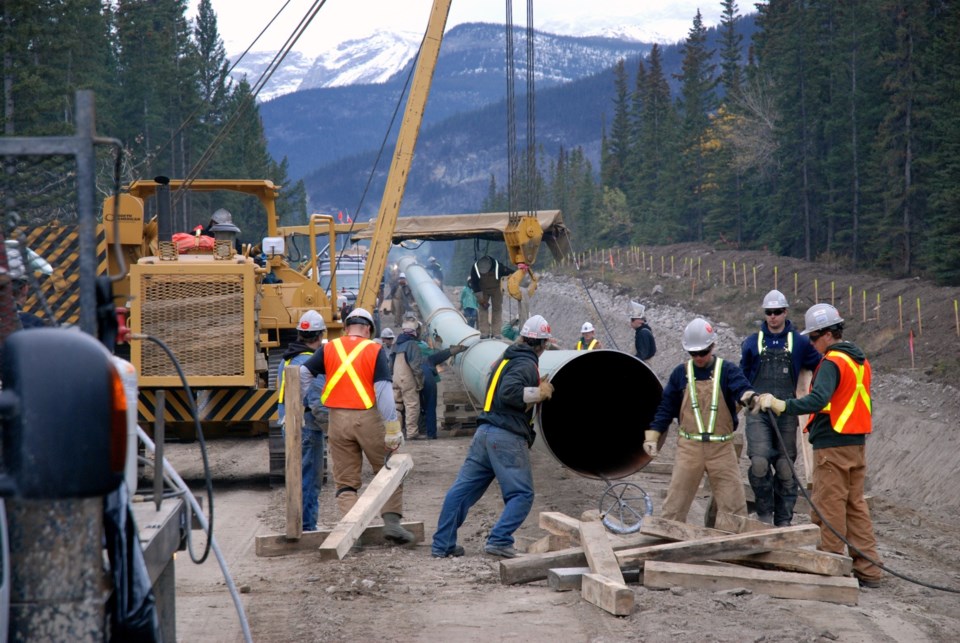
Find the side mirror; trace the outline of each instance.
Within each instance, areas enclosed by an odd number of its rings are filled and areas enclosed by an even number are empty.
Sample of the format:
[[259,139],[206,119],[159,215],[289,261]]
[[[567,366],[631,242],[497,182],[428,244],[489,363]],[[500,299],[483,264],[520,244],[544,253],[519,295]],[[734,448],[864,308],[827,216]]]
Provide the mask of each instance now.
[[95,338],[75,330],[41,328],[14,332],[6,339],[0,372],[4,389],[0,395],[0,430],[2,434],[0,493],[30,499],[56,499],[105,495],[117,487],[123,477],[127,437],[126,398],[122,382],[109,353]]

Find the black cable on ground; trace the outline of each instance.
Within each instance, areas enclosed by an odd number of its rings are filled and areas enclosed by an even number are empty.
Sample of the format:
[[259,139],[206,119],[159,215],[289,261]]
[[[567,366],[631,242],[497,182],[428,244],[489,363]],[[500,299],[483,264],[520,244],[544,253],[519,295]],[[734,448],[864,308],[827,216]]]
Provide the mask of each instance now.
[[[805,486],[800,480],[793,462],[788,456],[786,459],[789,465],[795,481],[802,494],[824,526],[832,532],[852,551],[862,558],[885,572],[914,584],[936,590],[953,593],[960,593],[960,589],[937,585],[923,581],[893,570],[868,556],[848,541],[846,537],[824,518],[818,507],[814,503]],[[775,433],[782,453],[787,453],[783,439],[778,427],[773,433]],[[775,415],[772,410],[767,409],[767,414],[774,427],[778,426]]]

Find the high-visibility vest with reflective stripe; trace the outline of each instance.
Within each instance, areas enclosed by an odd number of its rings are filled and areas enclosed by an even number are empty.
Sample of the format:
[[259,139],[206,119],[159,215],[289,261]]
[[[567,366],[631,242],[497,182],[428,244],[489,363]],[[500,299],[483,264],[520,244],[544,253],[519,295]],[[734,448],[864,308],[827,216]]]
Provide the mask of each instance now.
[[[594,338],[594,339],[590,341],[589,345],[586,346],[585,350],[593,350],[596,345],[598,340]],[[576,350],[584,350],[583,339],[578,341],[576,346]]]
[[711,398],[711,411],[708,426],[703,424],[696,387],[693,359],[687,361],[687,378],[688,388],[693,414],[695,418],[699,435],[713,434],[715,426],[720,395],[720,378],[722,365],[724,361],[722,358],[716,357],[713,372],[713,384]]
[[[763,338],[763,332],[762,330],[758,332],[758,354],[762,354],[765,348]],[[792,354],[793,346],[793,331],[789,331],[787,338],[787,342],[786,349],[788,353]]]
[[378,354],[382,346],[370,340],[357,336],[346,335],[329,342],[324,349],[324,368],[327,378],[321,398],[322,403],[329,408],[358,409],[370,409],[375,405],[374,374]]
[[[284,404],[285,399],[284,395],[285,391],[285,368],[290,365],[293,358],[284,360],[283,365],[280,370],[280,385],[278,393],[278,404]],[[313,355],[313,351],[305,351],[299,354],[302,355]]]
[[[834,431],[843,434],[868,434],[872,432],[872,400],[870,394],[871,368],[867,360],[861,365],[844,352],[829,350],[823,358],[835,364],[840,374],[838,386],[827,405],[817,413],[829,415],[831,425]],[[815,416],[811,415],[811,423]]]
[[483,410],[488,413],[491,409],[493,398],[502,372],[504,368],[509,361],[509,359],[503,359],[495,371],[488,386]]

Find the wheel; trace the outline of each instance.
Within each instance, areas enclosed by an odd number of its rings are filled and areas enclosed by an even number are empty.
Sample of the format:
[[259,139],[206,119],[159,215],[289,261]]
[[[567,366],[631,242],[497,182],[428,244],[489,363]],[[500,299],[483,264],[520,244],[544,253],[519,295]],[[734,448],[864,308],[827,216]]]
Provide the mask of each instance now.
[[634,483],[623,482],[610,485],[601,496],[599,508],[603,524],[609,531],[619,534],[629,534],[638,532],[642,525],[643,517],[653,513],[652,499],[643,489]]

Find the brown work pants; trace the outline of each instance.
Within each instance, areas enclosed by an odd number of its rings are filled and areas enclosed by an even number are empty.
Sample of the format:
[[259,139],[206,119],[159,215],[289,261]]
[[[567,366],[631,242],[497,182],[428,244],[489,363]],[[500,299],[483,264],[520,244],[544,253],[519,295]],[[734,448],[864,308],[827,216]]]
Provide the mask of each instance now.
[[395,399],[402,402],[404,425],[405,429],[404,434],[407,439],[411,439],[418,434],[420,412],[420,396],[419,392],[422,386],[418,386],[418,382],[412,369],[407,362],[404,353],[396,353],[393,376],[393,387]]
[[[825,520],[855,547],[871,559],[880,562],[870,513],[864,497],[864,485],[866,473],[865,445],[851,445],[814,450],[813,492],[812,499]],[[831,553],[846,554],[846,546],[814,511],[811,516],[812,522],[821,528],[821,541],[818,549]],[[881,570],[861,556],[851,550],[849,554],[853,560],[854,574],[860,578],[876,580],[882,576]]]
[[685,521],[693,500],[699,487],[705,471],[719,512],[747,516],[745,495],[733,441],[721,442],[704,442],[679,436],[674,466],[667,495],[663,506],[662,517],[670,520]]
[[[377,407],[364,410],[329,408],[328,439],[338,508],[341,519],[357,501],[357,495],[362,483],[361,473],[363,456],[365,455],[375,474],[382,468],[386,453],[384,424]],[[390,513],[402,514],[402,486],[395,491],[382,508],[381,514]]]
[[480,279],[481,291],[476,295],[480,306],[478,313],[478,328],[483,336],[491,336],[500,335],[502,330],[502,303],[503,295],[500,283],[492,274],[484,274]]

